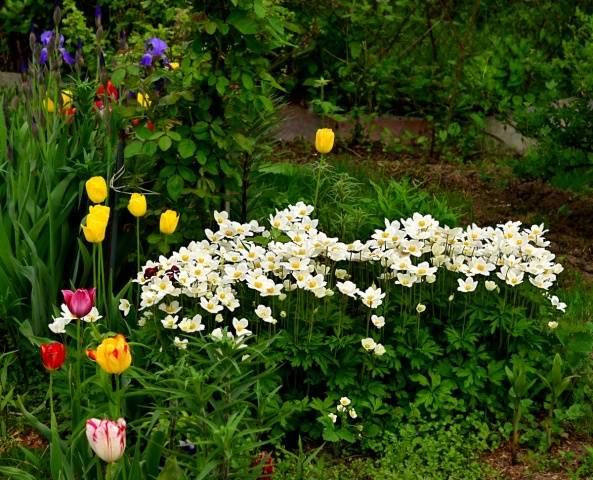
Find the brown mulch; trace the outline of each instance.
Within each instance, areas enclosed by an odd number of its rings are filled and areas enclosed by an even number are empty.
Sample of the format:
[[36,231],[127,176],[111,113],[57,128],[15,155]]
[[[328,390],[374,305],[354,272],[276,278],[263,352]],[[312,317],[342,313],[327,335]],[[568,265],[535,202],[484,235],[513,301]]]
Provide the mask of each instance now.
[[580,439],[564,438],[560,445],[554,447],[550,452],[537,455],[531,454],[526,451],[519,452],[519,464],[513,465],[511,461],[510,443],[505,443],[494,451],[484,455],[481,460],[495,470],[502,480],[569,480],[575,477],[566,472],[576,471],[580,465],[581,459],[587,456],[586,448],[590,443]]

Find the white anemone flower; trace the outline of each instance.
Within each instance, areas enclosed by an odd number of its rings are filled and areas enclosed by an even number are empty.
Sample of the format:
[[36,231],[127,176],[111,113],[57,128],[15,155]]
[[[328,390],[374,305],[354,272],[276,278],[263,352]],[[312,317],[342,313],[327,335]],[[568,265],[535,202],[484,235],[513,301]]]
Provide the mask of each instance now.
[[368,337],[361,340],[361,344],[363,348],[367,351],[371,351],[375,349],[376,345],[376,343],[373,338]]
[[201,331],[205,329],[205,325],[201,323],[202,321],[202,317],[200,314],[196,314],[195,316],[190,319],[185,317],[181,322],[179,322],[178,326],[180,330],[186,333],[192,333]]
[[375,327],[379,328],[379,329],[383,327],[385,324],[385,320],[383,316],[372,315],[371,317],[371,321]]
[[178,327],[177,320],[178,322],[178,316],[167,315],[164,319],[160,320],[164,328],[171,329],[177,329]]
[[349,281],[344,281],[346,282],[336,282],[336,286],[341,293],[345,295],[349,296],[353,298],[359,293],[359,290],[357,286],[353,282]]
[[474,292],[478,284],[472,277],[468,277],[464,280],[462,279],[458,279],[458,286],[457,290],[464,293]]
[[130,311],[131,306],[130,302],[126,299],[120,299],[120,300],[118,308],[123,314],[126,318]]
[[382,344],[378,343],[377,343],[374,348],[373,350],[375,355],[380,356],[384,355],[386,351],[385,347]]
[[174,339],[174,345],[178,348],[182,350],[186,350],[187,349],[188,339],[180,339],[180,338],[176,336]]
[[386,294],[381,292],[381,288],[374,288],[373,286],[369,286],[364,292],[359,292],[363,304],[370,308],[376,308],[382,304],[382,301]]
[[248,325],[248,320],[244,318],[243,318],[239,320],[237,318],[233,318],[232,323],[232,324],[235,329],[237,337],[238,336],[251,335],[251,331],[247,329]]
[[91,323],[92,323],[96,322],[102,318],[103,318],[99,313],[98,309],[97,308],[93,306],[90,312],[85,316],[80,319],[84,321],[84,322]]

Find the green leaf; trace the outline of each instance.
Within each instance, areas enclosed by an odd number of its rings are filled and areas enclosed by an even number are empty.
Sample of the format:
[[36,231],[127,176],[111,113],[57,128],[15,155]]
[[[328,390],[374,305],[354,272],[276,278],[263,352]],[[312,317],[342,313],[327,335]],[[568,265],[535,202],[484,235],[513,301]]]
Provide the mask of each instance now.
[[182,138],[180,134],[172,130],[171,130],[167,132],[167,134],[173,141],[180,142]]
[[196,149],[196,145],[195,144],[191,139],[185,138],[179,143],[178,147],[178,151],[182,158],[187,158],[191,157],[194,153]]
[[129,158],[137,155],[141,153],[143,144],[141,142],[137,141],[133,141],[127,145],[124,150],[124,156],[125,158]]
[[231,13],[227,19],[227,23],[233,26],[241,33],[245,35],[252,35],[258,33],[258,23],[254,19],[249,17],[247,12],[239,10],[236,10]]
[[167,182],[167,190],[169,195],[173,200],[177,200],[181,194],[184,186],[184,181],[182,177],[178,175],[174,175],[169,178]]
[[159,147],[162,151],[166,151],[170,148],[172,144],[172,139],[168,136],[163,136],[159,139],[158,143]]
[[215,22],[211,21],[207,21],[204,25],[204,29],[207,33],[211,35],[215,33],[216,31],[217,26]]
[[254,0],[254,4],[253,5],[256,16],[260,18],[264,18],[266,16],[266,12],[263,4],[263,0]]
[[184,478],[184,474],[183,470],[179,466],[176,457],[168,457],[166,460],[165,465],[156,480],[178,480]]
[[253,89],[255,85],[252,76],[247,73],[243,73],[241,77],[243,86],[248,90],[252,90]]
[[354,41],[349,44],[350,52],[352,59],[357,59],[360,55],[362,51],[362,46],[361,42]]
[[154,142],[145,142],[143,146],[143,153],[147,155],[148,156],[152,156],[156,153],[157,149],[157,144]]
[[118,87],[121,86],[126,74],[126,69],[124,68],[116,68],[112,73],[110,77],[110,78],[114,85]]

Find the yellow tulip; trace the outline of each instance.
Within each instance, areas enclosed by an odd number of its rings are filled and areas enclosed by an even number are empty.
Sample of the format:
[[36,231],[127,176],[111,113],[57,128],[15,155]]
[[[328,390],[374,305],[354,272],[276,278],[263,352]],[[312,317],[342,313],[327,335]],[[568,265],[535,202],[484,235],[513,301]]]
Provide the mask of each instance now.
[[105,239],[105,235],[107,224],[102,217],[95,216],[89,214],[86,218],[86,224],[82,225],[83,233],[87,242],[92,243],[101,243]]
[[49,113],[54,113],[55,109],[55,105],[53,101],[49,98],[47,98],[46,101],[46,108]]
[[127,208],[132,215],[136,217],[141,217],[145,215],[147,210],[147,206],[146,197],[142,194],[137,193],[133,193],[130,198]]
[[69,90],[65,90],[61,92],[62,101],[62,105],[64,109],[68,109],[68,108],[72,107],[72,103],[73,95],[71,91]]
[[317,130],[316,134],[315,147],[318,152],[324,154],[328,153],[332,150],[334,142],[334,133],[332,129],[328,128],[323,128]]
[[178,224],[179,218],[179,214],[172,210],[167,210],[161,214],[160,219],[160,229],[161,233],[166,234],[172,234],[176,229]]
[[149,107],[152,103],[148,95],[138,92],[137,95],[137,102],[140,106],[145,107]]
[[105,339],[97,348],[96,351],[87,351],[87,355],[92,359],[95,360],[104,371],[111,374],[121,374],[131,365],[132,359],[129,345],[123,335],[119,334],[114,337]]
[[102,205],[95,205],[89,207],[89,215],[101,222],[107,224],[109,219],[110,213],[110,207]]
[[[61,92],[62,102],[62,106],[64,110],[68,109],[72,106],[72,102],[73,96],[71,90],[65,90]],[[54,101],[48,97],[46,100],[46,108],[49,113],[53,113],[56,110]]]
[[106,182],[104,178],[100,176],[94,176],[87,180],[85,185],[87,194],[90,200],[94,203],[101,203],[106,199],[108,191]]

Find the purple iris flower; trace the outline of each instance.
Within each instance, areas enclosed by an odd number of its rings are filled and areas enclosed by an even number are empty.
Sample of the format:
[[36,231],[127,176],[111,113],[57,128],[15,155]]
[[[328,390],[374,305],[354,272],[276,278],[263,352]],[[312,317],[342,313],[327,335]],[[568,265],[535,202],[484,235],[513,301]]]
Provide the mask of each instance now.
[[[41,43],[43,47],[40,54],[40,63],[45,64],[48,59],[48,47],[55,32],[51,31],[44,31],[40,37]],[[58,43],[57,48],[61,54],[64,62],[72,66],[75,62],[75,60],[70,54],[63,46],[64,42],[64,36],[60,34]]]
[[156,37],[153,37],[146,42],[146,50],[140,62],[140,65],[147,67],[152,65],[153,60],[156,58],[164,57],[164,54],[168,47],[165,41]]

